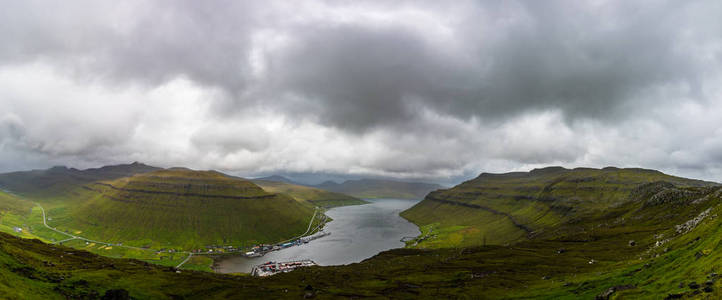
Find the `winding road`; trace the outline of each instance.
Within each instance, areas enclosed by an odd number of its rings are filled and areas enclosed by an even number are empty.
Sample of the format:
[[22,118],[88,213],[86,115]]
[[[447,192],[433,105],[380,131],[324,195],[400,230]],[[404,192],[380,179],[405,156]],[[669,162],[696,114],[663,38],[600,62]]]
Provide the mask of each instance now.
[[[39,203],[35,203],[41,210],[42,214],[43,224],[46,228],[69,237],[71,238],[59,241],[53,243],[56,244],[76,239],[82,240],[88,242],[99,244],[104,244],[109,246],[113,246],[126,248],[131,249],[149,251],[156,251],[156,250],[131,246],[127,246],[119,244],[115,244],[107,242],[97,241],[67,233],[50,226],[47,223],[46,214],[44,209]],[[307,235],[311,228],[316,215],[320,209],[316,208],[307,229],[303,234],[298,237],[293,238],[285,241],[279,242],[281,243],[286,242],[292,240],[298,239]],[[188,254],[188,257],[175,267],[177,269],[187,262],[193,255],[193,253],[188,251],[178,251],[178,253]],[[215,253],[195,253],[201,255],[212,255]],[[313,230],[315,231],[322,224],[320,224]]]

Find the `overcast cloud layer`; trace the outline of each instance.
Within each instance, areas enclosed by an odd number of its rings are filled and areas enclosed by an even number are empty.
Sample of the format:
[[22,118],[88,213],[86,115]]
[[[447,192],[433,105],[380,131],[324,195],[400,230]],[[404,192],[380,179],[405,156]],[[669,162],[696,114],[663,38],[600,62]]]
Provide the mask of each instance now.
[[714,1],[377,1],[3,1],[0,17],[0,171],[40,168],[61,164],[83,168],[138,160],[152,165],[218,169],[237,174],[304,173],[315,172],[425,179],[448,182],[484,171],[503,172],[549,165],[604,167],[609,166],[654,168],[678,175],[722,181],[722,2]]

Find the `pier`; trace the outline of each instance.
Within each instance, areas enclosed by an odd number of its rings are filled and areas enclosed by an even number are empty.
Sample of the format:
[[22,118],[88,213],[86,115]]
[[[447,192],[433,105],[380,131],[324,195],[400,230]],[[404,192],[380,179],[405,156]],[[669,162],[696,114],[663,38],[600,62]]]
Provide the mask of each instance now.
[[314,266],[317,265],[314,261],[308,259],[304,260],[300,260],[283,262],[268,262],[254,267],[251,273],[252,276],[264,277],[274,275],[280,273],[284,273],[292,271],[300,267]]

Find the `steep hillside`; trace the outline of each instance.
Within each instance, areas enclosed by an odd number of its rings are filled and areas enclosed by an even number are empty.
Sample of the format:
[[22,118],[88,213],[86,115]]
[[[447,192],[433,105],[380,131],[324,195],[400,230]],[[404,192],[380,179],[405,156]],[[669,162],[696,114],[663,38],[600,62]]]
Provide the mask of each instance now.
[[30,202],[7,192],[0,190],[0,218],[4,213],[27,214],[32,206]]
[[258,185],[266,191],[272,193],[282,193],[290,196],[298,201],[310,204],[310,205],[328,208],[333,207],[353,205],[360,205],[369,203],[360,199],[350,196],[344,194],[331,192],[317,188],[298,185],[280,181],[254,179],[253,182]]
[[634,187],[626,194],[630,201],[622,201],[589,218],[583,218],[557,226],[553,235],[541,235],[511,246],[483,246],[449,249],[398,249],[384,252],[360,263],[333,267],[310,267],[261,279],[245,276],[235,276],[183,271],[177,273],[172,268],[155,266],[134,260],[112,259],[65,247],[16,238],[0,233],[0,295],[9,298],[41,298],[45,299],[94,298],[106,295],[127,295],[136,299],[196,299],[297,298],[336,299],[340,298],[465,299],[676,299],[719,299],[722,295],[722,282],[719,274],[722,267],[722,217],[722,190],[718,187],[684,187],[666,183],[654,182]]
[[[33,206],[31,202],[3,191],[0,191],[0,231],[14,234],[24,236],[24,230],[28,230],[26,224],[24,217],[30,214],[30,211]],[[17,232],[18,227],[22,232]]]
[[358,180],[348,180],[340,184],[331,181],[327,181],[315,187],[330,191],[349,195],[360,198],[386,198],[409,199],[421,199],[432,191],[443,188],[442,186],[435,184],[412,182],[404,182],[388,180],[368,179],[362,179]]
[[68,207],[66,215],[54,218],[51,224],[61,229],[82,233],[86,237],[135,245],[161,247],[168,245],[191,249],[214,244],[248,245],[259,242],[274,242],[297,236],[305,231],[314,212],[312,208],[281,194],[268,193],[250,181],[230,177],[214,171],[196,171],[185,169],[169,169],[140,174],[115,180],[97,182],[85,185],[89,199],[74,207]]
[[432,192],[421,202],[403,213],[402,216],[419,225],[427,238],[418,245],[422,247],[449,247],[491,244],[502,244],[521,241],[547,232],[556,226],[594,216],[632,200],[628,193],[642,184],[663,181],[681,186],[709,186],[713,183],[670,176],[654,170],[607,168],[601,169],[579,168],[571,170],[558,167],[551,167],[527,172],[518,172],[502,174],[492,174],[484,173],[476,178],[449,189]]
[[81,185],[100,180],[109,180],[157,170],[158,168],[135,162],[131,164],[108,166],[97,168],[81,170],[59,166],[44,170],[39,170],[15,172],[0,174],[0,188],[4,189],[23,196],[35,198],[60,197],[71,192],[76,188]]

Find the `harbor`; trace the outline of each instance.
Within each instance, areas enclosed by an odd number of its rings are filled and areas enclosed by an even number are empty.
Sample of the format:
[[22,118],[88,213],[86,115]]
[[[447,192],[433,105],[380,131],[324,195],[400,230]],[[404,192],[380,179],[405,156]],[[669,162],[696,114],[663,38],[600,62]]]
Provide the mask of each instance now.
[[418,227],[399,216],[399,212],[419,202],[414,200],[382,199],[370,199],[368,204],[364,205],[340,207],[330,209],[326,213],[332,221],[327,223],[323,230],[314,234],[295,239],[301,239],[301,243],[276,251],[272,251],[273,246],[266,252],[253,252],[242,255],[217,257],[213,269],[220,273],[251,273],[255,267],[270,261],[279,262],[304,260],[309,259],[321,266],[342,265],[359,262],[386,250],[404,247],[405,243],[398,241],[404,237],[414,237],[420,234]]
[[308,236],[302,237],[292,241],[281,243],[273,245],[268,244],[264,244],[253,246],[250,251],[244,253],[244,256],[251,258],[256,257],[260,257],[270,252],[285,249],[290,247],[297,246],[308,243],[311,241],[330,235],[332,233],[322,230],[314,234]]
[[252,276],[263,277],[274,275],[280,273],[284,273],[289,272],[301,267],[315,266],[317,265],[314,261],[307,259],[300,260],[281,262],[267,262],[263,264],[255,266],[252,270],[251,273]]

